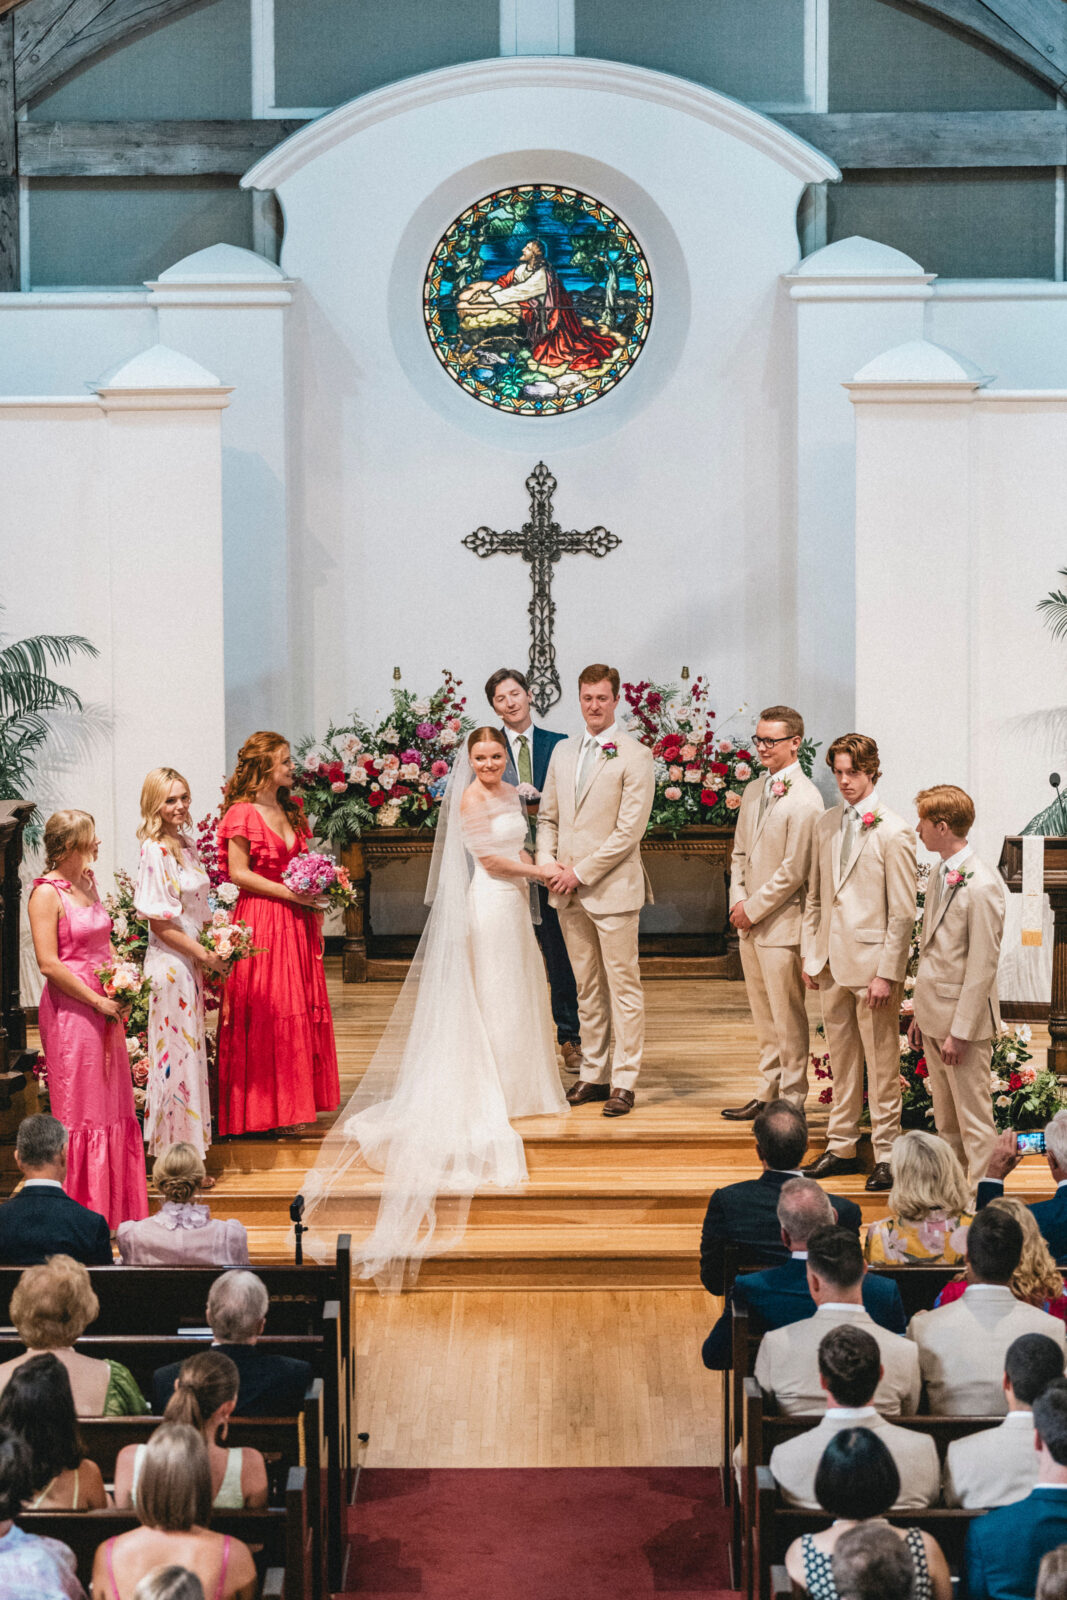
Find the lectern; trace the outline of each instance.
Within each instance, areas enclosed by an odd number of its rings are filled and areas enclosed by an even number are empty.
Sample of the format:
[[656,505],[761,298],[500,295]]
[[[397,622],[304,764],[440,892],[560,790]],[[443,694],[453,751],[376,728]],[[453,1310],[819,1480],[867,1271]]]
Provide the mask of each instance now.
[[[1054,932],[1051,999],[1049,1021],[1050,1043],[1048,1065],[1060,1078],[1067,1077],[1067,837],[1044,837],[1044,886],[1054,914]],[[1022,889],[1022,839],[1018,835],[1005,838],[998,867],[1010,891],[1020,893]]]

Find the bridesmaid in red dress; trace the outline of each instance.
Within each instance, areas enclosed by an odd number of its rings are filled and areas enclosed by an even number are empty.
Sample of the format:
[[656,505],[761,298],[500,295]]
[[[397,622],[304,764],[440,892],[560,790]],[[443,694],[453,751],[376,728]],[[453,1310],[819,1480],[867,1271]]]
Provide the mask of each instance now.
[[276,733],[257,732],[244,743],[226,790],[219,829],[220,865],[241,891],[233,916],[250,924],[260,954],[237,964],[226,982],[218,1038],[218,1131],[221,1137],[270,1130],[299,1131],[302,1124],[314,1124],[318,1112],[335,1110],[341,1103],[337,1059],[323,964],[319,904],[313,896],[296,895],[280,880],[287,865],[308,847],[310,828],[290,794],[294,768],[288,743]]

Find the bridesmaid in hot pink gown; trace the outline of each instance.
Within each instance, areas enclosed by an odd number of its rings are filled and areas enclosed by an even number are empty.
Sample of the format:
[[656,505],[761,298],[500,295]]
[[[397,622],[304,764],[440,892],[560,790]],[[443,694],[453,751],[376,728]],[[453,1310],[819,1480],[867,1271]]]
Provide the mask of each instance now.
[[110,962],[111,919],[100,900],[90,866],[98,849],[93,820],[86,812],[67,810],[52,815],[45,828],[46,874],[35,880],[28,907],[38,965],[47,981],[39,1003],[39,1021],[52,1113],[69,1132],[65,1191],[76,1201],[105,1216],[112,1231],[122,1222],[148,1216],[143,1139],[135,1113],[123,1017],[116,1003],[106,997],[95,970]]

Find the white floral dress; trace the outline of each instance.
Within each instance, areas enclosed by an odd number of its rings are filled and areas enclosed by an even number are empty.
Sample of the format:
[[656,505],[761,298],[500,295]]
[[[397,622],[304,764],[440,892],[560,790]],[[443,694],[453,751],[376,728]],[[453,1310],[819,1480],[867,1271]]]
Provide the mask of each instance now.
[[[190,1142],[203,1157],[212,1139],[204,1012],[203,971],[200,963],[166,947],[150,930],[144,972],[152,981],[148,1031],[149,1074],[146,1089],[145,1137],[153,1156],[176,1141]],[[183,848],[181,865],[158,841],[146,841],[142,846],[138,881],[133,904],[141,917],[167,920],[195,940],[210,919],[209,878],[193,848]]]

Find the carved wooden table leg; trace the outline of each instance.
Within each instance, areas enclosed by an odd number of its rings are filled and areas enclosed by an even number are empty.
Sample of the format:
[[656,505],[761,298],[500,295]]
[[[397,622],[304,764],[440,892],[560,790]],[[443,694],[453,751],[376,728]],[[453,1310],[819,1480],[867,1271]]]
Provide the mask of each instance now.
[[342,864],[347,868],[355,894],[355,903],[345,910],[345,934],[342,958],[342,978],[345,983],[364,983],[368,981],[367,959],[366,920],[369,880],[361,841],[355,840],[344,847],[341,853]]

